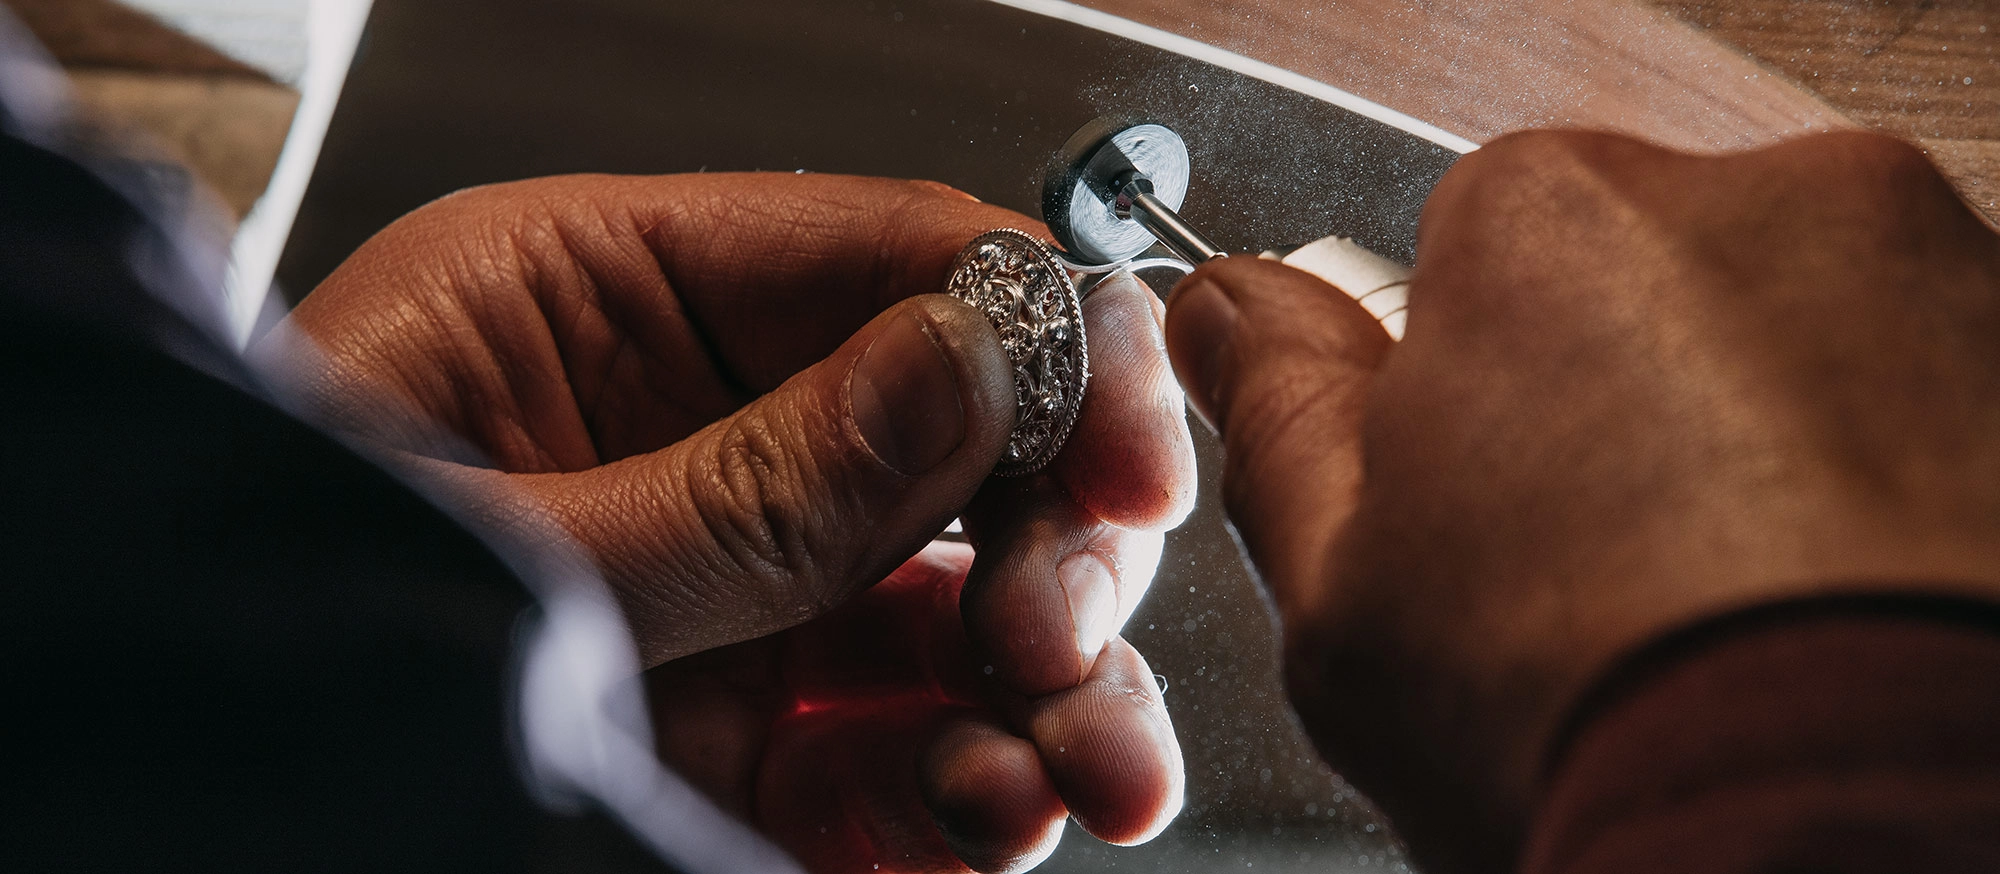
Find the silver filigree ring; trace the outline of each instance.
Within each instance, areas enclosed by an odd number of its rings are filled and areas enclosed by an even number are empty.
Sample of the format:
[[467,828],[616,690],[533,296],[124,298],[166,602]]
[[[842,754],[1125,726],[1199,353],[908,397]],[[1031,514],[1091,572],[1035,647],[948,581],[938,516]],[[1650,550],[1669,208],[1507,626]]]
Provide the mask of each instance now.
[[1004,476],[1022,476],[1040,470],[1060,451],[1078,416],[1088,379],[1088,358],[1078,289],[1049,246],[1018,229],[999,229],[980,235],[960,251],[944,292],[982,311],[994,327],[1013,368],[1017,407],[1016,423],[995,473]]

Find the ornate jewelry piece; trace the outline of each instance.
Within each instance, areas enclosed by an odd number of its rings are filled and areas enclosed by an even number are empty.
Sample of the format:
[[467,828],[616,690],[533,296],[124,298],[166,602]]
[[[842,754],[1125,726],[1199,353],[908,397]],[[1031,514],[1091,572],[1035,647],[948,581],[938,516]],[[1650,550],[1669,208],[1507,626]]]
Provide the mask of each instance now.
[[1031,474],[1047,464],[1061,449],[1078,415],[1088,379],[1088,361],[1079,292],[1052,251],[1044,243],[1018,230],[1000,229],[977,236],[957,257],[944,292],[982,311],[997,331],[1013,367],[1017,407],[1016,423],[995,473],[1006,477]]

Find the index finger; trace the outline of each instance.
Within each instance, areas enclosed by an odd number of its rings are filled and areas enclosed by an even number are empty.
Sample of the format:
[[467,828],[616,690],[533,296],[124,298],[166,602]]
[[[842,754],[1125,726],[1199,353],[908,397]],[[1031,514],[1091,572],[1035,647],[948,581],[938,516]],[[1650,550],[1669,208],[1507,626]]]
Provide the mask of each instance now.
[[881,311],[904,298],[942,291],[954,257],[973,236],[1003,226],[1038,232],[1041,225],[1016,212],[984,203],[939,183],[816,174],[731,173],[648,177],[576,176],[539,180],[523,193],[543,199],[564,247],[609,306],[631,316],[622,320],[635,333],[664,329],[657,314],[678,312],[700,336],[719,367],[749,392],[763,393],[829,353]]

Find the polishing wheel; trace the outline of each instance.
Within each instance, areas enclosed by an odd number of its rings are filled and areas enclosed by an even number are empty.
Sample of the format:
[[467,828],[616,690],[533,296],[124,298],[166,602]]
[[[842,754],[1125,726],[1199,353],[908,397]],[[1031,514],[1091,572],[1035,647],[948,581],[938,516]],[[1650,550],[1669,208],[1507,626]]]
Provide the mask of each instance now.
[[[1132,123],[1108,117],[1092,121],[1072,136],[1056,156],[1044,185],[1043,216],[1060,246],[1067,270],[1099,274],[1118,268],[1183,264],[1188,269],[1226,254],[1177,214],[1186,197],[1191,172],[1189,153],[1181,136],[1165,126],[1151,123]],[[1411,270],[1342,237],[1331,236],[1307,245],[1265,255],[1314,274],[1353,297],[1379,321],[1392,338],[1400,339],[1404,328]],[[1157,242],[1173,253],[1173,258],[1134,261]]]
[[[1154,123],[1136,123],[1107,117],[1091,121],[1070,138],[1054,158],[1043,191],[1043,218],[1070,258],[1081,265],[1112,265],[1130,261],[1154,245],[1156,239],[1166,240],[1184,259],[1189,257],[1161,233],[1156,215],[1173,216],[1186,199],[1191,171],[1189,153],[1184,140],[1170,128]],[[1153,208],[1133,201],[1140,198],[1151,199]]]

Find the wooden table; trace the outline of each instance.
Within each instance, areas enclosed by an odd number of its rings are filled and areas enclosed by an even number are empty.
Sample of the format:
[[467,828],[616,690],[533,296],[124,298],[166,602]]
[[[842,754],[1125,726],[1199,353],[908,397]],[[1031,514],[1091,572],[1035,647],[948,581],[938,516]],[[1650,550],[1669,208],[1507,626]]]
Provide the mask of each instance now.
[[1723,3],[1712,0],[1653,0],[1655,5],[1721,42],[1742,49],[1764,65],[1804,85],[1826,103],[1858,123],[1911,140],[1923,147],[1977,209],[2000,222],[2000,69],[2000,5],[1988,0],[1892,0],[1865,3],[1833,0],[1751,0]]
[[[1741,148],[1815,130],[1860,124],[1908,139],[1923,147],[1975,207],[2000,222],[2000,3],[1974,0],[1547,0],[1421,3],[1410,0],[1084,0],[1085,4],[1304,73],[1480,142],[1526,126],[1577,125],[1621,130],[1692,151]],[[70,69],[85,102],[151,130],[180,158],[196,168],[241,215],[267,179],[297,95],[257,73],[110,0],[0,0],[14,8]]]
[[1984,0],[1526,0],[1449,3],[1402,0],[1084,0],[1093,7],[1308,75],[1480,142],[1528,126],[1569,125],[1618,130],[1695,152],[1743,148],[1817,130],[1861,124],[1918,142],[1985,215],[2000,220],[2000,4]]

